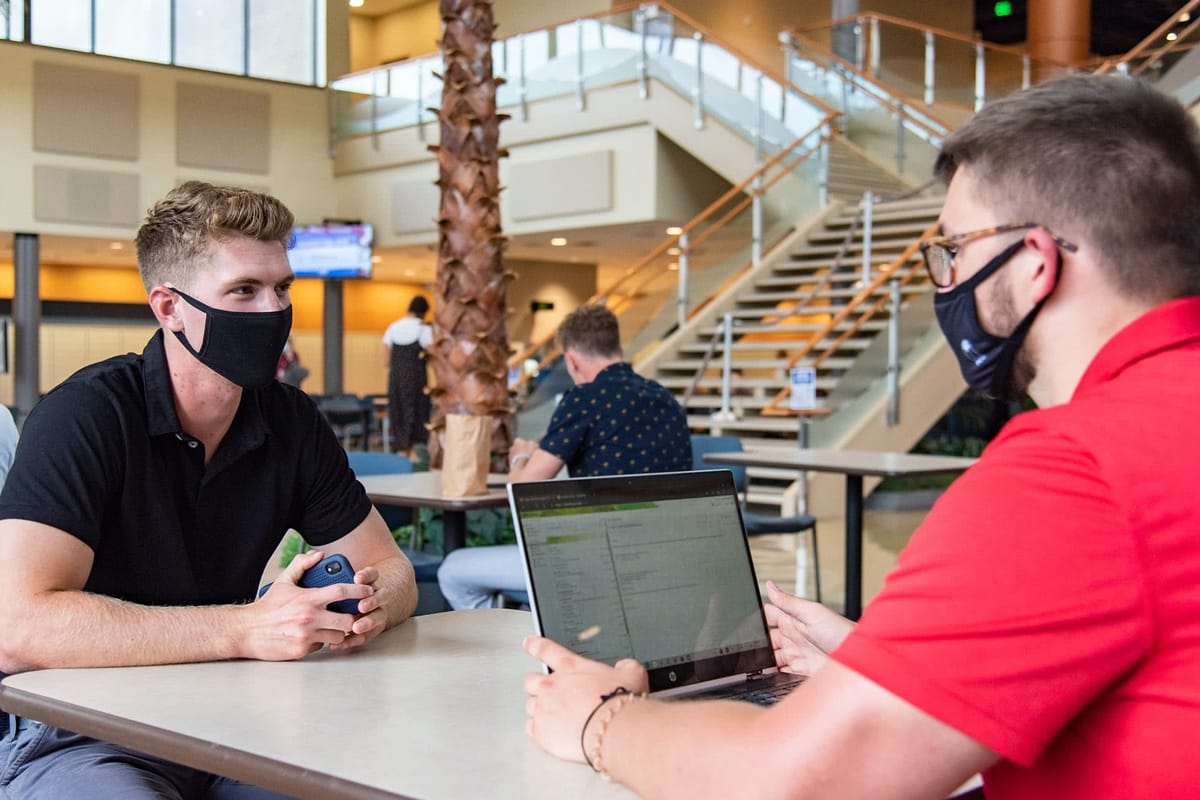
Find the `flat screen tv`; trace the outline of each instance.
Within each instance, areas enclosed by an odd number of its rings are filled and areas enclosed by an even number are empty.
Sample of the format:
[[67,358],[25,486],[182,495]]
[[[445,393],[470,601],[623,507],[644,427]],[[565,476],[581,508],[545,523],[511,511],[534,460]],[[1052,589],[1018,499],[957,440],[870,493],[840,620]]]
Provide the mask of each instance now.
[[298,278],[309,277],[338,279],[371,277],[372,263],[373,227],[370,223],[356,224],[332,223],[297,226],[293,231],[293,241],[288,253],[290,265]]

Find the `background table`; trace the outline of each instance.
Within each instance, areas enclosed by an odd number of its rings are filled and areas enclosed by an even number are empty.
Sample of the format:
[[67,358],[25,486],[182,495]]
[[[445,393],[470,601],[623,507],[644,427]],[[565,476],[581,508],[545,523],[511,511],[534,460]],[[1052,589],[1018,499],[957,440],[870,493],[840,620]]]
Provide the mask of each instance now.
[[508,476],[496,474],[489,475],[487,493],[471,497],[449,498],[442,496],[441,471],[431,471],[418,473],[363,476],[359,479],[373,503],[415,507],[443,509],[444,540],[443,553],[446,554],[465,545],[466,535],[466,510],[503,507],[507,505],[507,494],[503,484]]
[[976,459],[916,454],[808,448],[764,448],[728,453],[711,453],[704,456],[704,462],[729,465],[787,468],[844,474],[846,479],[845,501],[845,616],[857,621],[862,611],[862,532],[863,476],[889,477],[931,475],[961,472],[973,464]]
[[46,670],[10,676],[0,686],[0,708],[297,797],[330,800],[399,797],[458,800],[474,797],[550,800],[583,797],[605,800],[633,797],[626,789],[603,781],[586,766],[563,762],[544,753],[525,734],[523,676],[538,666],[520,650],[521,637],[534,631],[528,612],[488,609],[415,617],[387,632],[361,651],[340,654],[323,651],[296,662],[234,661],[149,667]]

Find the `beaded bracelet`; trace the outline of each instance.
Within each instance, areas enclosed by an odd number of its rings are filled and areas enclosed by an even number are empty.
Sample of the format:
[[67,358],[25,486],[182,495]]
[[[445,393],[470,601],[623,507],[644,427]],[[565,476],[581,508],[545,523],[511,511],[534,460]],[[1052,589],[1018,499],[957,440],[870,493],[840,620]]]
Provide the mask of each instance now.
[[[619,687],[612,692],[601,696],[600,702],[586,720],[581,733],[581,745],[587,762],[605,781],[610,781],[611,777],[602,764],[601,754],[602,741],[606,731],[613,718],[629,703],[647,697],[646,693],[632,693],[623,687]],[[613,698],[617,698],[616,702],[608,706],[598,723],[599,727],[590,757],[584,744],[587,728],[595,714]]]

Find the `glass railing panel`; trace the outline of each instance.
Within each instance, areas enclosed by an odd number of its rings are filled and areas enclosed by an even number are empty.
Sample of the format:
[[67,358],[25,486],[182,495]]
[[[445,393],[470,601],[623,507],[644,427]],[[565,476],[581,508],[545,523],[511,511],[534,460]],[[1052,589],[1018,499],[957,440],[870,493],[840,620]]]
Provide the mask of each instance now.
[[[537,100],[566,95],[579,95],[585,108],[587,90],[653,78],[697,104],[697,117],[711,115],[768,151],[782,147],[820,122],[825,110],[792,88],[785,86],[657,6],[641,10],[572,21],[543,30],[509,37],[493,44],[493,73],[506,80],[497,90],[497,106],[504,110]],[[440,104],[441,83],[433,74],[442,67],[439,54],[334,80],[335,138],[381,132],[433,120],[426,108]],[[352,97],[335,97],[348,91]]]
[[19,41],[25,40],[24,2],[20,0],[0,0],[0,39]]

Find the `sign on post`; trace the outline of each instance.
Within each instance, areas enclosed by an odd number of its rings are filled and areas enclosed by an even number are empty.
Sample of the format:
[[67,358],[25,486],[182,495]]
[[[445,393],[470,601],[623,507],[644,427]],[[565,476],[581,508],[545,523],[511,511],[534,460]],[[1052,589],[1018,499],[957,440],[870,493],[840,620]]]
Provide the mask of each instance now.
[[816,389],[816,370],[812,367],[792,367],[790,371],[789,379],[790,385],[790,410],[808,410],[816,408],[817,404]]

